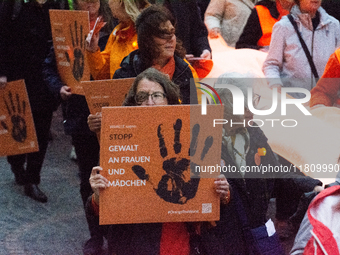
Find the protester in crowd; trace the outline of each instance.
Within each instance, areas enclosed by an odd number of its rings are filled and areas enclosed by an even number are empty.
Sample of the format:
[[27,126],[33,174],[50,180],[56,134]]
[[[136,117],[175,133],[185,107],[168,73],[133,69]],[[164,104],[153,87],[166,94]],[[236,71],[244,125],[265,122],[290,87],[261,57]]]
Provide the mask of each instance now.
[[[39,151],[33,153],[10,156],[7,159],[15,176],[15,180],[18,185],[24,185],[25,194],[35,200],[43,203],[47,202],[48,198],[39,188],[40,180],[40,174],[48,144],[49,134],[53,111],[57,109],[58,103],[48,89],[42,78],[42,64],[48,53],[50,47],[49,42],[51,39],[51,32],[49,14],[49,9],[61,9],[67,7],[67,2],[63,1],[56,2],[51,0],[44,1],[34,0],[28,1],[4,1],[1,6],[5,8],[1,10],[1,56],[0,62],[1,67],[0,74],[3,86],[9,81],[25,79],[25,82],[33,117],[39,147]],[[6,13],[2,12],[4,9]]]
[[[121,68],[116,71],[113,77],[114,79],[135,77],[140,73],[149,67],[153,67],[169,76],[173,82],[179,85],[182,100],[181,103],[186,104],[190,103],[194,104],[198,102],[196,88],[194,84],[190,82],[195,72],[189,64],[184,60],[185,52],[184,48],[176,40],[174,24],[174,20],[169,11],[164,7],[153,5],[142,12],[138,17],[136,21],[136,27],[138,38],[139,49],[129,54],[121,63]],[[96,132],[100,131],[101,119],[101,114],[91,114],[88,118],[88,125],[92,131]]]
[[[130,224],[110,225],[108,232],[108,242],[109,254],[124,255],[147,254],[181,254],[185,255],[194,254],[207,254],[216,255],[223,254],[219,249],[220,245],[217,240],[211,236],[202,235],[202,240],[194,242],[192,235],[198,238],[193,231],[199,223],[171,222],[166,223],[138,224]],[[149,68],[137,76],[123,104],[125,106],[154,106],[179,104],[181,99],[179,88],[165,75],[153,68]],[[87,208],[87,215],[98,220],[99,208],[99,191],[109,187],[108,179],[101,175],[102,167],[94,167],[90,178],[90,182],[94,192],[88,201]],[[221,199],[222,207],[226,201],[228,194],[229,187],[225,178],[221,176],[215,182],[216,192],[220,195]],[[203,230],[204,226],[202,224],[201,229],[201,233],[207,233]]]
[[[61,100],[64,111],[64,129],[66,134],[71,136],[77,158],[80,178],[80,192],[84,207],[88,197],[92,194],[92,190],[88,180],[93,167],[99,164],[99,144],[96,134],[89,130],[87,123],[87,118],[89,111],[85,97],[81,95],[73,94],[71,88],[63,83],[58,72],[55,54],[52,46],[48,57],[45,59],[43,72],[45,81],[55,96]],[[107,26],[115,27],[109,23],[114,22],[111,15],[107,16],[106,14],[110,14],[108,5],[105,0],[75,0],[74,4],[75,10],[89,10],[91,30],[93,27],[98,16],[101,16],[106,25],[102,28],[103,32],[99,32],[99,45],[104,49],[109,33],[105,33]],[[84,246],[84,252],[91,254],[91,252],[99,249],[103,243],[103,236],[105,232],[105,228],[99,226],[88,221],[91,237]]]
[[[107,23],[96,33],[97,42],[97,46],[100,50],[104,49],[110,35],[115,26],[119,22],[112,15],[110,8],[108,8],[107,0],[91,0],[75,0],[71,1],[73,9],[87,11],[89,12],[90,27],[93,28],[98,18],[101,20],[97,22],[98,28],[103,22]],[[77,156],[73,145],[71,151],[69,158],[73,160],[77,161]]]
[[148,0],[123,1],[121,0],[110,0],[109,3],[113,16],[119,20],[119,23],[112,32],[108,40],[104,51],[100,51],[98,44],[99,34],[94,34],[90,43],[86,45],[88,61],[92,77],[97,80],[111,79],[115,71],[119,68],[120,64],[124,57],[134,50],[138,49],[137,39],[137,35],[134,24],[138,16],[143,9],[149,6]]
[[340,174],[338,174],[336,180],[338,185],[334,185],[319,193],[311,203],[300,226],[300,228],[295,238],[294,244],[290,253],[291,255],[306,254],[339,254],[340,246],[340,239],[339,235],[340,223]]
[[223,37],[226,42],[230,47],[234,47],[240,36],[246,24],[248,18],[254,6],[255,0],[246,0],[242,1],[236,0],[211,0],[209,4],[205,13],[205,23],[208,29],[210,38],[217,38],[219,34]]
[[[277,87],[278,91],[281,92],[281,87],[299,87],[311,90],[315,85],[315,81],[324,71],[328,58],[340,44],[340,30],[339,21],[327,14],[321,6],[321,0],[316,1],[310,0],[295,0],[296,4],[291,10],[291,14],[284,17],[274,25],[272,37],[268,54],[263,66],[263,70],[270,87]],[[295,23],[300,34],[306,45],[306,50],[304,50],[293,23]],[[290,93],[290,95],[296,98],[304,97],[304,93]],[[308,61],[307,55],[310,55],[310,61]]]
[[196,0],[164,0],[160,1],[155,1],[163,4],[167,9],[169,9],[173,16],[176,20],[176,26],[173,24],[176,28],[176,35],[179,40],[181,40],[186,51],[186,58],[189,62],[195,57],[199,57],[208,60],[212,58],[210,45],[208,39],[208,32],[206,27],[200,15],[200,10],[198,4]]
[[340,108],[340,48],[338,48],[330,57],[325,68],[325,70],[321,78],[318,82],[316,86],[311,90],[311,94],[310,107],[322,105],[327,106],[336,106]]
[[193,75],[191,66],[182,59],[185,57],[185,49],[176,41],[175,30],[174,26],[175,22],[170,12],[166,9],[160,6],[153,5],[142,12],[136,20],[136,27],[138,38],[139,49],[129,54],[121,63],[121,68],[116,71],[113,77],[114,79],[135,77],[140,73],[149,67],[153,67],[168,75],[174,83],[179,86],[183,104],[197,103],[197,96],[195,84],[189,82]]
[[[274,184],[275,178],[292,178],[296,185],[300,188],[301,192],[307,192],[314,189],[318,191],[323,189],[320,181],[293,173],[285,173],[282,171],[269,171],[265,173],[260,173],[256,171],[244,171],[247,167],[270,166],[274,168],[280,165],[269,145],[266,137],[261,129],[252,120],[253,116],[248,107],[248,87],[251,86],[254,79],[249,79],[252,75],[244,75],[237,73],[226,73],[219,77],[216,84],[233,84],[243,92],[245,109],[244,115],[233,115],[233,96],[230,90],[225,88],[216,88],[217,93],[220,97],[224,106],[224,119],[228,119],[228,123],[223,125],[221,164],[223,166],[233,167],[237,170],[224,173],[230,186],[230,195],[231,199],[227,206],[221,209],[221,217],[215,229],[215,235],[219,236],[224,247],[225,254],[254,254],[256,243],[249,231],[265,225],[267,221],[266,215]],[[277,238],[272,237],[272,245],[277,244],[277,250],[273,250],[266,254],[282,254],[282,252]],[[260,98],[255,93],[253,101],[254,108],[258,103]],[[271,225],[267,222],[268,230]],[[247,124],[250,120],[252,124]],[[270,249],[270,245],[266,248]],[[246,123],[244,127],[243,122]]]
[[250,15],[241,35],[235,46],[236,49],[245,48],[249,48],[259,50],[268,51],[271,39],[272,31],[274,24],[278,21],[284,16],[288,14],[290,10],[294,3],[294,0],[278,0],[274,1],[270,0],[262,0],[256,4]]

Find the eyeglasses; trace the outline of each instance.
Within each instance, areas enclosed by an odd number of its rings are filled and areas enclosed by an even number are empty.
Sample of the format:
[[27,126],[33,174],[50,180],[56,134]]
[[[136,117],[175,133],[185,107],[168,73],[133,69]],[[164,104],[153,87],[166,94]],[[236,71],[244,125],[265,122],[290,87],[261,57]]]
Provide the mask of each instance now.
[[135,96],[135,100],[138,106],[142,104],[149,99],[150,95],[152,100],[155,104],[162,103],[163,103],[166,96],[164,93],[160,92],[155,92],[151,94],[150,94],[146,92],[138,92]]

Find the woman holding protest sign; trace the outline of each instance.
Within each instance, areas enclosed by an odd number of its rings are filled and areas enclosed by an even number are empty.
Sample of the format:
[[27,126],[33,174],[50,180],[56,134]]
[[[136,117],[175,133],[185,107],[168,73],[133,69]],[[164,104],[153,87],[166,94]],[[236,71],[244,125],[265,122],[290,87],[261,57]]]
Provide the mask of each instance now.
[[106,45],[105,50],[101,52],[98,45],[99,35],[98,31],[94,31],[91,40],[86,45],[86,53],[88,58],[88,62],[90,66],[90,70],[92,77],[96,80],[110,79],[118,68],[124,57],[134,50],[138,48],[137,41],[137,35],[134,22],[135,22],[137,17],[143,9],[149,6],[148,0],[121,1],[123,0],[110,0],[109,3],[113,16],[119,19],[119,23],[111,33]]
[[[220,244],[217,238],[210,235],[209,228],[213,227],[209,222],[201,223],[167,222],[169,223],[130,224],[110,225],[108,232],[108,240],[109,254],[123,255],[148,254],[182,254],[186,255],[193,254],[223,254],[220,249]],[[178,86],[171,82],[167,76],[153,68],[149,68],[137,76],[123,104],[125,106],[154,106],[179,104],[180,96]],[[105,177],[101,175],[102,167],[94,167],[91,174],[90,181],[94,194],[89,198],[87,206],[87,217],[93,218],[98,220],[99,208],[99,191],[109,187],[108,181]],[[215,180],[215,185],[216,191],[220,196],[223,203],[228,202],[229,186],[225,178],[223,177]]]

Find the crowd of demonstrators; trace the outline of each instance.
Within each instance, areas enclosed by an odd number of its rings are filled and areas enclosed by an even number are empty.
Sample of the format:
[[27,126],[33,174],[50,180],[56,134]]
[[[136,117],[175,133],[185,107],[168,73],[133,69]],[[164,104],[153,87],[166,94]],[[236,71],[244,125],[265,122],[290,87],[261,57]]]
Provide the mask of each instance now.
[[[88,197],[93,193],[89,182],[89,178],[91,173],[92,167],[98,165],[99,159],[99,144],[96,134],[89,130],[87,123],[87,118],[89,111],[85,97],[81,95],[73,94],[71,88],[63,83],[58,72],[54,49],[52,46],[43,66],[43,75],[46,83],[56,98],[59,98],[62,102],[64,122],[64,129],[66,134],[72,136],[72,143],[75,149],[80,179],[80,192],[84,207]],[[99,16],[106,25],[98,32],[98,44],[101,50],[104,49],[109,36],[115,24],[115,21],[110,12],[109,6],[105,0],[97,0],[93,1],[85,0],[73,0],[74,10],[89,11],[90,25],[91,30]],[[90,231],[91,239],[85,244],[84,251],[88,245],[91,247],[93,243],[103,243],[103,237],[106,232],[105,227],[102,227],[95,223],[88,221],[88,226]]]
[[234,47],[240,36],[246,24],[248,18],[257,0],[246,0],[242,1],[236,0],[211,0],[209,4],[205,13],[205,23],[207,27],[211,38],[217,38],[219,34],[221,35],[229,46]]
[[110,0],[109,3],[113,16],[119,20],[119,24],[113,30],[108,40],[104,51],[101,51],[98,46],[99,34],[94,34],[90,43],[86,47],[87,51],[86,52],[92,77],[97,80],[111,79],[115,71],[119,68],[120,64],[124,57],[134,50],[138,49],[137,39],[137,35],[135,27],[135,22],[137,17],[144,8],[150,6],[147,0],[128,1]]
[[[225,254],[221,248],[221,244],[218,238],[211,235],[208,230],[204,228],[203,223],[200,229],[202,234],[201,244],[195,246],[192,237],[195,233],[195,227],[200,224],[187,222],[167,222],[165,223],[123,224],[113,225],[109,225],[108,234],[108,244],[109,254],[125,255],[172,254],[181,254],[185,255],[194,254],[209,254],[214,255]],[[137,76],[122,106],[152,106],[180,104],[181,96],[178,86],[171,81],[168,76],[160,72],[153,68],[148,68]],[[94,167],[91,175],[90,182],[94,192],[87,205],[87,217],[98,218],[99,208],[99,191],[109,187],[108,181],[105,177],[101,175],[102,167]],[[215,182],[215,187],[216,191],[220,196],[223,204],[225,198],[228,194],[229,186],[224,176],[220,176]]]
[[9,81],[24,79],[32,112],[39,148],[39,152],[10,156],[7,159],[15,176],[15,180],[18,185],[24,185],[25,194],[33,199],[43,203],[48,201],[48,197],[39,189],[40,175],[49,141],[49,132],[52,119],[52,114],[58,105],[58,100],[52,95],[42,77],[42,65],[48,53],[50,47],[51,33],[49,14],[49,9],[59,9],[68,8],[68,1],[38,0],[32,0],[28,1],[1,1],[1,38],[0,61],[1,65],[0,74],[3,86]]
[[[121,68],[115,72],[113,79],[128,78],[135,77],[148,68],[152,67],[168,75],[173,82],[179,86],[182,100],[181,103],[186,104],[198,104],[196,88],[194,84],[189,81],[194,78],[193,74],[194,70],[184,59],[185,55],[185,50],[180,42],[176,40],[174,23],[176,23],[170,12],[164,7],[157,5],[153,5],[143,11],[138,17],[136,21],[136,26],[139,49],[132,52],[121,61]],[[97,132],[100,130],[101,122],[101,114],[90,114],[88,118],[88,125],[92,131]]]
[[[278,22],[274,26],[270,45],[268,55],[263,65],[263,71],[271,87],[277,87],[279,92],[281,92],[281,87],[299,87],[311,90],[315,85],[315,81],[324,71],[327,61],[330,56],[340,44],[340,30],[339,21],[327,14],[321,6],[321,0],[316,1],[308,0],[295,0],[296,4],[292,7],[290,15],[285,16]],[[302,93],[291,93],[291,96],[298,98],[303,97]],[[307,49],[303,50],[302,44],[304,41]],[[298,31],[303,41],[299,40]],[[308,60],[308,54],[312,60]]]
[[311,95],[310,106],[314,107],[322,105],[327,106],[333,106],[340,107],[340,49],[338,48],[330,57],[325,68],[325,70],[321,78],[316,85],[311,91]]
[[238,40],[235,47],[236,49],[245,48],[249,48],[259,50],[268,51],[271,39],[272,32],[274,24],[278,21],[284,16],[288,14],[290,10],[294,3],[294,0],[278,0],[274,1],[270,0],[262,0],[256,4],[250,15],[241,35]]
[[[152,67],[168,75],[173,82],[179,86],[182,100],[181,103],[186,104],[195,104],[198,102],[196,88],[194,84],[189,81],[194,78],[195,70],[191,67],[189,63],[184,60],[185,54],[185,50],[180,42],[176,40],[174,23],[175,25],[175,21],[170,12],[164,7],[157,5],[153,5],[143,11],[138,17],[136,21],[136,26],[139,49],[132,52],[121,61],[121,68],[117,70],[113,76],[113,79],[131,78],[136,76],[148,68]],[[88,117],[88,125],[93,132],[99,132],[101,124],[101,114],[90,114]]]
[[[101,125],[101,114],[91,116],[84,96],[73,94],[72,89],[62,82],[58,72],[54,49],[50,46],[51,32],[48,9],[69,9],[68,4],[73,2],[75,9],[89,11],[91,30],[99,16],[106,24],[98,33],[94,33],[90,42],[85,45],[92,78],[98,80],[136,77],[123,106],[148,106],[198,103],[196,87],[190,80],[198,76],[188,61],[194,57],[210,59],[212,55],[207,37],[208,32],[201,18],[197,0],[191,0],[122,0],[29,0],[25,1],[0,1],[0,88],[9,81],[25,79],[39,144],[39,152],[8,157],[17,184],[25,186],[25,194],[40,202],[47,202],[47,197],[39,188],[41,170],[48,143],[48,138],[53,112],[62,101],[65,133],[71,135],[77,158],[80,176],[80,191],[91,236],[84,246],[84,254],[99,254],[102,250],[104,236],[108,239],[109,251],[115,254],[218,254],[257,254],[254,241],[249,236],[249,229],[254,229],[265,225],[269,200],[273,192],[275,177],[293,178],[289,183],[290,191],[285,185],[283,194],[297,193],[293,196],[288,195],[288,200],[292,201],[304,192],[323,190],[321,181],[292,173],[260,179],[240,171],[234,176],[221,177],[215,181],[216,189],[221,198],[221,220],[214,225],[202,224],[198,247],[193,245],[192,238],[196,225],[191,223],[168,223],[99,226],[98,214],[99,190],[108,187],[108,182],[100,173],[102,169],[98,167],[100,147],[96,135]],[[259,49],[269,46],[268,56],[262,68],[267,78],[282,78],[283,83],[269,85],[278,87],[295,85],[284,78],[300,78],[304,80],[298,85],[310,90],[314,85],[314,77],[295,30],[289,19],[285,16],[292,5],[291,0],[262,0],[253,8],[257,1],[211,0],[205,15],[205,22],[212,37],[221,34],[229,46],[244,47]],[[335,50],[340,44],[340,29],[339,22],[327,14],[320,5],[322,0],[295,0],[296,4],[290,11],[313,58],[318,74],[325,73],[312,92],[311,106],[322,104],[329,106],[339,103],[340,83],[329,83],[327,78],[339,78],[340,50]],[[226,124],[223,129],[221,162],[238,168],[258,165],[257,148],[266,148],[266,157],[260,158],[261,163],[276,166],[280,164],[268,144],[267,139],[260,128],[232,128]],[[217,90],[224,105],[224,116],[236,122],[248,121],[253,116],[246,107],[244,116],[232,116],[232,96],[230,90]],[[339,190],[335,188],[322,194],[312,204],[309,213],[309,229],[315,222],[314,211],[318,201],[334,195]],[[238,87],[247,95],[246,87],[237,79],[225,73],[218,82],[233,84]],[[315,240],[304,233],[303,226],[298,235],[310,245]],[[244,228],[244,218],[248,223],[248,228]],[[286,208],[278,206],[279,211]],[[282,252],[279,246],[277,252]]]

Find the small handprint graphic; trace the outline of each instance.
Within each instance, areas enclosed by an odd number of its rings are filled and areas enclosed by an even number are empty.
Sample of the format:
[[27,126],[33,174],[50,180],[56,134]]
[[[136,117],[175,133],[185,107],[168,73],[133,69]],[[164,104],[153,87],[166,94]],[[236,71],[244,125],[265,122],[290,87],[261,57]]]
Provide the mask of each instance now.
[[[73,51],[73,60],[72,58],[73,64],[72,71],[74,78],[78,81],[80,81],[83,76],[85,63],[84,62],[84,56],[83,52],[85,48],[85,36],[83,39],[83,27],[81,24],[79,28],[79,32],[80,36],[78,38],[78,25],[76,20],[74,23],[74,28],[75,32],[73,34],[72,25],[70,25],[70,33],[72,41]],[[72,66],[70,54],[66,51],[65,54],[67,60],[71,65]]]
[[[9,91],[8,94],[8,100],[6,100],[5,96],[3,99],[5,103],[8,113],[11,117],[12,129],[11,134],[14,140],[21,143],[25,141],[27,137],[27,129],[26,122],[24,118],[24,117],[26,110],[26,102],[24,101],[20,102],[19,95],[20,94],[16,94],[14,99],[11,91]],[[7,124],[3,121],[1,121],[1,125],[5,130],[9,130],[9,128]]]
[[[200,180],[199,178],[193,178],[186,180],[184,175],[191,169],[194,171],[196,164],[192,162],[187,158],[182,158],[177,156],[169,158],[167,149],[162,132],[162,125],[159,125],[157,131],[157,135],[159,142],[160,155],[164,159],[162,168],[165,172],[157,186],[154,184],[149,175],[142,166],[136,165],[132,167],[133,172],[142,180],[147,180],[153,187],[157,195],[166,202],[177,204],[184,204],[189,200],[195,197],[197,192]],[[173,147],[175,155],[178,155],[182,149],[182,145],[180,142],[180,134],[182,127],[182,120],[178,118],[173,126],[174,130],[174,142]],[[191,144],[192,148],[189,152],[188,156],[193,156],[196,152],[196,151],[200,127],[198,123],[193,127],[192,134],[192,139]],[[206,138],[204,147],[201,156],[201,160],[203,160],[213,143],[213,137],[210,136]],[[195,176],[199,177],[199,173]]]

